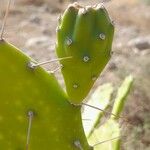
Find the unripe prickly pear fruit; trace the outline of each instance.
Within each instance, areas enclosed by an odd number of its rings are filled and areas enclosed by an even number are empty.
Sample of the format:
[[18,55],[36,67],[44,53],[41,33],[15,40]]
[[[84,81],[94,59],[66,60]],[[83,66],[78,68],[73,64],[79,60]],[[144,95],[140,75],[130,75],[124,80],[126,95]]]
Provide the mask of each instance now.
[[98,5],[93,7],[89,6],[84,8],[76,4],[71,4],[68,8],[64,13],[59,23],[57,30],[57,44],[56,48],[58,57],[64,57],[71,56],[72,58],[67,61],[59,61],[63,65],[62,72],[66,86],[66,90],[69,97],[71,103],[78,104],[82,102],[89,92],[99,75],[102,71],[109,60],[111,56],[111,49],[114,31],[114,27],[104,6]]

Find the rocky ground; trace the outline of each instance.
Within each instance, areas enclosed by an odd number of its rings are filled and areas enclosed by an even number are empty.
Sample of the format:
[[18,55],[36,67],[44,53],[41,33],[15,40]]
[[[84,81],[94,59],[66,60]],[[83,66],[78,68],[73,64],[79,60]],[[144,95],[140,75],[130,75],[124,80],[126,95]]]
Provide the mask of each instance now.
[[[103,83],[112,82],[117,87],[125,77],[126,75],[131,74],[133,75],[135,79],[134,86],[130,95],[123,114],[132,124],[128,124],[128,128],[122,133],[128,136],[123,141],[123,149],[128,150],[150,150],[150,91],[150,37],[150,4],[149,0],[138,0],[121,0],[123,1],[116,0],[112,0],[114,1],[105,4],[112,17],[115,21],[116,26],[115,37],[114,41],[113,48],[114,53],[110,62],[106,68],[102,75],[98,80],[93,89]],[[59,4],[58,1],[46,0],[25,0],[19,1],[16,0],[11,7],[6,27],[5,38],[16,46],[20,48],[31,57],[40,62],[51,59],[56,57],[55,52],[55,44],[56,38],[55,31],[57,24],[57,18],[63,11],[69,2],[68,1],[62,4]],[[5,0],[1,0],[0,3],[0,23],[2,23],[6,2]],[[97,0],[89,1],[81,0],[80,3],[84,5],[95,4],[101,2]],[[62,85],[64,85],[60,72],[58,71],[56,75]],[[51,70],[55,69],[59,64],[53,64],[55,65],[45,67],[46,69]]]

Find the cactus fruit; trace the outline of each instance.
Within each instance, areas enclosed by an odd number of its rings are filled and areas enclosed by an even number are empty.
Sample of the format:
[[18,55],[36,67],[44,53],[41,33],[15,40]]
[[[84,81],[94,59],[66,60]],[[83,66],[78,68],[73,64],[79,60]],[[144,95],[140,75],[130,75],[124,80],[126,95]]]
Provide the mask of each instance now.
[[56,48],[58,57],[68,57],[73,56],[69,61],[59,61],[63,65],[62,72],[66,86],[66,90],[69,97],[69,101],[74,104],[80,104],[87,95],[92,87],[95,81],[104,68],[108,62],[111,56],[111,50],[112,42],[114,31],[114,26],[106,10],[103,5],[98,5],[93,7],[89,6],[84,8],[85,7],[80,6],[75,3],[69,6],[64,13],[61,19],[59,19],[59,24],[57,30],[57,43]]
[[[0,40],[0,150],[24,150],[22,149],[30,150],[49,150],[47,149],[56,150],[79,150],[81,149],[88,150],[92,148],[89,146],[83,130],[81,116],[80,107],[74,106],[69,103],[66,95],[60,86],[55,78],[52,74],[49,75],[45,70],[40,67],[30,68],[29,62],[33,61],[28,57],[16,48],[4,40]],[[27,146],[29,148],[24,148]],[[30,132],[27,130],[30,129]]]

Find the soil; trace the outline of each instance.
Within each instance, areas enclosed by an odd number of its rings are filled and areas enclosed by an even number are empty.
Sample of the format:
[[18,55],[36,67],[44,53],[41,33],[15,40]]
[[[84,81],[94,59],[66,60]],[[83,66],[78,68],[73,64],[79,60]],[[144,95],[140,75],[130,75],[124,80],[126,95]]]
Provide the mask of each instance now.
[[[123,145],[122,149],[129,150],[150,150],[150,91],[150,36],[150,1],[131,0],[113,0],[112,2],[104,3],[114,21],[116,26],[115,35],[112,51],[114,52],[111,60],[104,71],[101,76],[97,81],[92,90],[90,94],[92,94],[93,90],[100,85],[107,82],[112,82],[116,88],[126,76],[130,74],[134,75],[134,85],[130,94],[126,105],[123,114],[131,123],[125,124],[123,125],[128,127],[121,132],[128,137],[123,139]],[[56,34],[55,32],[57,25],[59,15],[63,13],[64,10],[70,2],[66,1],[60,4],[58,1],[48,0],[24,0],[18,1],[17,0],[11,5],[10,12],[8,17],[4,35],[5,39],[12,43],[19,48],[24,52],[39,62],[56,58],[55,49]],[[6,6],[6,0],[0,0],[0,23],[2,23],[3,18]],[[79,0],[80,3],[84,5],[93,5],[101,2],[97,0]],[[55,74],[63,88],[64,85],[60,71]],[[50,66],[43,66],[48,70],[54,70],[58,65],[57,63]]]

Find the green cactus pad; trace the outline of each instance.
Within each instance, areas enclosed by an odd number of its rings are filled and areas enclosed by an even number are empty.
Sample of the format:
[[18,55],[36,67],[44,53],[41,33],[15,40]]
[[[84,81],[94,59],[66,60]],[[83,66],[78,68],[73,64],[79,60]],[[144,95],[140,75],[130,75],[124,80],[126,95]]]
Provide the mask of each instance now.
[[57,29],[57,44],[56,46],[58,58],[72,56],[72,59],[65,61],[59,61],[63,66],[62,71],[64,79],[66,86],[66,90],[69,97],[70,102],[75,104],[79,104],[86,97],[99,75],[102,71],[109,60],[111,56],[111,50],[112,42],[114,31],[114,27],[105,8],[102,6],[98,5],[94,7],[86,7],[84,8],[75,4],[71,4],[65,12],[61,19],[61,20]]
[[[32,60],[16,48],[11,45],[3,40],[1,40],[0,43],[0,150],[25,150],[27,145],[27,132],[29,128],[29,123],[31,123],[30,133],[28,137],[30,137],[28,150],[78,150],[82,149],[87,150],[91,149],[87,142],[82,126],[80,107],[74,106],[69,103],[66,95],[61,88],[53,75],[50,75],[43,69],[41,67],[31,68],[27,65]],[[29,116],[33,112],[32,120]]]
[[[105,84],[104,84],[98,87],[93,93],[89,101],[88,102],[89,105],[95,106],[101,109],[102,110],[107,110],[112,99],[113,88],[112,84],[108,83],[107,83]],[[88,137],[90,137],[93,132],[96,129],[94,128],[98,128],[102,118],[105,114],[103,111],[97,110],[89,107],[85,107],[82,115],[85,119],[87,116],[90,120],[87,125],[86,122],[82,125],[84,125],[84,129],[87,136]]]

